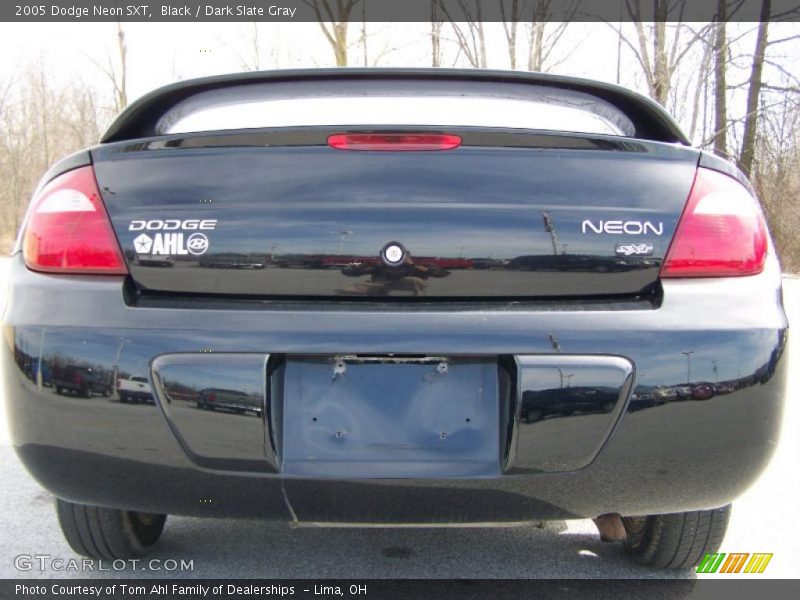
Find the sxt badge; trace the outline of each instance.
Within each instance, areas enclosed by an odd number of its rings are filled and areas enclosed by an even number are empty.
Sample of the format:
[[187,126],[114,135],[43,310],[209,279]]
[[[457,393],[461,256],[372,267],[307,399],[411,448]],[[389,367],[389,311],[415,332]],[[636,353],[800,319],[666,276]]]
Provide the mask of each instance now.
[[616,254],[623,256],[648,256],[653,254],[654,248],[653,243],[633,243],[631,244],[620,244],[616,246]]

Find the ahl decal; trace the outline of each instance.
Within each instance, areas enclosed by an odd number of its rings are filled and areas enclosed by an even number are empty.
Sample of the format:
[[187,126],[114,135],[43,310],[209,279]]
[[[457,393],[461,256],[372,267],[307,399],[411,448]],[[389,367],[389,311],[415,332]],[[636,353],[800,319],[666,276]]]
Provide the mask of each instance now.
[[203,233],[184,233],[184,231],[201,230],[215,230],[217,223],[217,219],[188,219],[184,220],[174,219],[155,219],[151,220],[137,220],[131,221],[128,227],[129,231],[145,231],[149,233],[140,233],[133,241],[136,254],[153,255],[201,255],[207,252],[209,245],[209,238]]
[[207,236],[201,233],[193,233],[184,240],[184,233],[156,233],[152,236],[142,233],[134,239],[134,246],[137,254],[162,255],[202,255],[208,250],[209,242]]

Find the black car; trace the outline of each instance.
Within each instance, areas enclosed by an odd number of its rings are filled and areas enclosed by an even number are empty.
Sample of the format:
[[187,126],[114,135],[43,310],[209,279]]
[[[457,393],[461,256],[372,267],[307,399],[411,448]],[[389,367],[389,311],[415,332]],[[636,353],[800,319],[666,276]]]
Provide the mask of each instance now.
[[54,369],[52,382],[55,390],[58,395],[69,393],[80,395],[88,398],[95,394],[100,394],[107,397],[111,395],[113,388],[109,374],[105,372],[98,372],[91,367],[71,365]]
[[[59,161],[42,178],[14,251],[2,349],[12,438],[18,455],[36,479],[58,498],[58,515],[66,538],[77,552],[105,559],[138,555],[155,545],[168,514],[370,524],[499,522],[596,517],[604,538],[619,530],[637,561],[659,567],[689,567],[720,545],[732,502],[757,478],[774,449],[785,392],[787,323],[782,304],[780,268],[759,205],[747,180],[730,162],[694,148],[663,107],[620,86],[535,73],[476,70],[344,69],[259,72],[184,81],[153,91],[127,107],[95,146]],[[39,392],[14,356],[50,357],[57,352],[66,359],[125,373],[147,368],[155,402],[132,409],[122,403],[75,403]],[[260,409],[248,419],[195,408],[205,389],[209,407],[213,388],[246,395]],[[741,373],[729,393],[677,404],[731,366]]]

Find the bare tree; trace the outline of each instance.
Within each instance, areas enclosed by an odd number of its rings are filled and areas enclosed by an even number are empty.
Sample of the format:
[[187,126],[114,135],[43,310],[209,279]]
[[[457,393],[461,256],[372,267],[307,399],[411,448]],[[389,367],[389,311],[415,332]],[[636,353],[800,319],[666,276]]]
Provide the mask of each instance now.
[[115,90],[117,99],[117,110],[123,110],[128,104],[127,87],[127,45],[124,31],[119,21],[117,24],[117,43],[119,58],[119,75]]
[[116,62],[110,54],[107,58],[107,62],[105,65],[97,61],[91,56],[85,55],[106,77],[111,83],[113,92],[115,111],[120,112],[128,105],[127,84],[128,71],[127,58],[128,52],[126,38],[121,22],[117,22],[117,33],[116,37],[117,55],[117,60]]
[[71,77],[68,84],[59,84],[43,57],[16,67],[14,78],[0,86],[0,179],[5,183],[0,189],[0,249],[9,249],[19,228],[28,201],[39,178],[55,159],[97,142],[101,128],[114,114],[98,106],[96,90],[81,80]]
[[765,110],[759,123],[760,134],[756,139],[755,152],[760,160],[754,161],[752,177],[768,219],[774,243],[785,270],[791,272],[800,272],[800,237],[796,233],[800,227],[800,204],[796,200],[800,195],[800,98],[783,97],[784,103],[781,111]]
[[[762,21],[753,28],[746,28],[730,38],[726,29],[725,39],[721,39],[720,24],[727,25],[731,17],[741,8],[744,0],[725,1],[719,0],[718,13],[714,31],[715,57],[714,111],[712,131],[702,145],[713,145],[716,152],[727,156],[734,155],[740,160],[747,157],[749,146],[753,161],[758,157],[759,149],[756,138],[761,132],[760,119],[767,114],[781,114],[789,96],[800,94],[800,78],[783,65],[791,57],[772,55],[770,48],[786,42],[800,39],[800,34],[772,40],[768,39],[769,21]],[[736,90],[746,90],[746,109],[742,116],[732,117],[729,110],[731,95]],[[737,54],[732,50],[736,43],[755,35],[756,40],[754,49],[749,52]],[[728,77],[732,66],[735,71],[748,70],[748,79],[737,84],[730,84]],[[764,69],[769,66],[773,74],[783,78],[781,84],[764,80]],[[747,60],[747,65],[738,64],[740,59]],[[773,21],[778,17],[770,12],[769,17]],[[762,4],[760,9],[772,8]],[[764,95],[769,93],[770,97],[765,101]],[[752,162],[748,170],[754,169]],[[724,44],[725,52],[720,50]],[[748,164],[746,159],[742,166]]]
[[714,29],[714,62],[715,84],[714,97],[715,101],[714,140],[714,151],[721,156],[727,156],[727,85],[726,78],[728,55],[726,22],[727,24],[727,0],[717,0],[717,19]]
[[739,164],[743,171],[749,175],[752,171],[755,148],[756,130],[758,122],[759,102],[761,91],[763,69],[767,44],[769,21],[771,10],[771,0],[762,0],[759,25],[749,80],[747,103],[742,142],[739,157]]
[[362,23],[360,39],[360,43],[362,50],[363,64],[364,68],[369,66],[368,35],[367,29],[366,8],[366,2],[362,2]]
[[29,95],[29,83],[25,82],[26,90],[14,103],[6,103],[1,114],[2,122],[0,129],[0,147],[1,151],[0,174],[5,184],[0,190],[0,197],[5,213],[0,230],[3,246],[8,250],[21,221],[22,207],[32,188],[32,171],[40,168],[31,153],[34,148],[41,150],[41,144],[37,144],[38,130],[40,124],[36,118],[36,107]]
[[432,57],[432,67],[440,67],[442,63],[441,33],[443,22],[442,13],[439,7],[438,0],[430,0],[430,15],[431,31],[430,33]]
[[551,0],[530,0],[529,20],[526,25],[529,45],[528,60],[528,71],[544,71],[556,66],[560,61],[554,61],[554,52],[567,29],[570,22],[576,15],[582,0],[572,0],[567,4],[559,4],[564,19],[560,21],[554,21],[554,11]]
[[[518,25],[522,15],[523,4],[523,0],[500,0],[500,8],[503,28],[507,43],[510,68],[516,70],[517,62],[517,33]],[[506,3],[510,3],[508,7]]]
[[259,26],[258,22],[253,22],[251,31],[247,45],[247,54],[240,56],[240,64],[242,69],[246,71],[256,71],[261,70],[261,48],[259,32]]
[[348,25],[352,11],[357,4],[367,0],[304,0],[304,2],[312,8],[322,31],[331,46],[334,53],[336,66],[342,67],[348,65],[348,45],[347,41]]
[[459,50],[465,57],[471,66],[475,68],[487,68],[487,57],[485,39],[484,24],[482,20],[482,0],[472,0],[472,4],[467,0],[456,0],[460,12],[454,16],[447,3],[439,0],[439,6],[453,30]]
[[[704,40],[703,51],[696,69],[693,92],[690,98],[691,83],[689,81],[684,87],[684,92],[681,106],[691,106],[691,112],[689,130],[689,138],[693,139],[697,131],[702,110],[704,123],[707,116],[706,106],[708,102],[709,84],[709,77],[712,67],[712,55],[714,51],[713,40]],[[680,82],[674,78],[673,83],[674,87],[680,87]]]
[[711,25],[706,25],[696,30],[682,22],[687,0],[653,0],[653,21],[647,24],[643,21],[642,0],[625,0],[626,10],[633,24],[636,35],[635,44],[623,35],[621,28],[616,28],[620,36],[620,40],[631,50],[645,77],[650,97],[666,107],[672,86],[673,77],[680,64],[697,42],[705,38]]
[[49,166],[51,159],[51,152],[49,140],[51,132],[50,125],[51,112],[50,107],[53,100],[49,84],[49,79],[44,66],[42,57],[39,57],[39,62],[37,71],[35,75],[35,82],[32,87],[34,91],[33,95],[38,115],[38,129],[40,136],[40,144],[42,155],[42,168],[45,169]]
[[379,66],[384,57],[399,49],[397,46],[392,45],[392,37],[385,38],[382,45],[377,46],[377,50],[370,45],[369,39],[380,34],[385,30],[379,29],[368,32],[366,15],[362,14],[362,23],[359,40],[361,54],[358,62],[365,67],[374,67]]

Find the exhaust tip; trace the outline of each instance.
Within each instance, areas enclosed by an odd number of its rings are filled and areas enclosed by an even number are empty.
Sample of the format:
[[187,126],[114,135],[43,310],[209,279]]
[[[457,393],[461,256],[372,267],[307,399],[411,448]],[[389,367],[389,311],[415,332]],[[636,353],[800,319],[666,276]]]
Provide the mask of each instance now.
[[627,534],[623,523],[621,517],[618,513],[611,513],[598,516],[593,520],[600,534],[601,542],[621,542],[626,540]]

